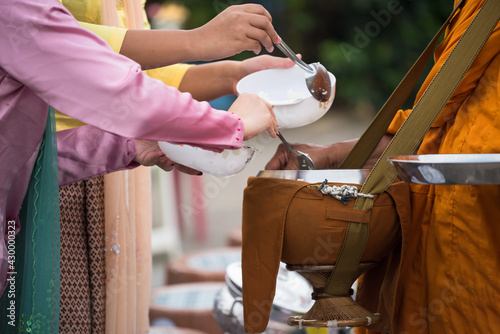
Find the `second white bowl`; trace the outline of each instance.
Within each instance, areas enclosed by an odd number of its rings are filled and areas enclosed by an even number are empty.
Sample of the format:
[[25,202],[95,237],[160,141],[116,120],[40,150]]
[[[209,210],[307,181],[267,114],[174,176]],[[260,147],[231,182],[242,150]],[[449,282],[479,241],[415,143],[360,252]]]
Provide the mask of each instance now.
[[287,69],[269,69],[253,73],[245,77],[239,81],[236,87],[238,94],[245,93],[257,94],[273,105],[275,114],[280,128],[293,128],[303,126],[311,123],[322,117],[329,109],[334,99],[335,94],[336,80],[335,76],[329,72],[332,86],[330,99],[326,102],[319,102],[312,96],[307,88],[305,80],[305,72],[297,66]]

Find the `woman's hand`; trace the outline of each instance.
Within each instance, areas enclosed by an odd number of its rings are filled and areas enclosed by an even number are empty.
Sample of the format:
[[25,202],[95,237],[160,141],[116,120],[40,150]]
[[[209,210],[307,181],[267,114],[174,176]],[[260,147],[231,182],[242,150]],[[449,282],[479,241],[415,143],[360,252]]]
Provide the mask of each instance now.
[[179,86],[180,91],[191,93],[194,99],[201,101],[210,101],[226,95],[237,95],[236,86],[239,81],[247,75],[261,70],[273,68],[288,68],[293,66],[294,62],[287,58],[275,57],[268,55],[262,55],[242,61],[238,61],[228,60],[212,62],[199,65],[193,66],[186,72]]
[[244,135],[243,140],[247,140],[257,135],[266,130],[272,138],[277,137],[278,129],[277,121],[271,105],[267,102],[260,98],[255,94],[250,94],[244,93],[237,98],[228,111],[238,115],[241,119],[244,125]]
[[199,171],[176,163],[164,155],[156,141],[143,140],[135,139],[136,149],[136,156],[134,157],[134,161],[144,166],[157,166],[166,171],[171,171],[174,167],[181,172],[191,175],[199,175],[203,174]]
[[[315,145],[309,144],[290,144],[294,149],[308,154],[315,164],[316,169],[328,169],[335,168],[330,160],[330,146]],[[267,170],[298,170],[299,168],[297,157],[288,150],[280,143],[275,154],[264,168]]]
[[134,161],[144,166],[157,166],[161,168],[166,171],[171,171],[174,166],[174,162],[165,156],[159,147],[157,141],[143,140],[135,139],[136,150],[136,154],[134,158]]
[[151,69],[183,62],[198,61],[211,61],[229,57],[247,50],[252,51],[256,54],[260,53],[262,45],[270,52],[274,50],[274,43],[280,43],[281,39],[273,28],[270,15],[264,7],[254,4],[244,4],[246,5],[231,6],[203,26],[192,30],[127,30],[120,50],[121,54],[139,63],[143,70]]
[[273,28],[271,15],[263,6],[254,4],[246,4],[242,5],[234,6],[229,7],[206,24],[199,28],[192,30],[193,36],[199,50],[200,60],[212,60],[226,58],[247,50],[259,54],[263,45],[268,52],[272,52],[274,48],[274,43],[280,43],[281,39]]

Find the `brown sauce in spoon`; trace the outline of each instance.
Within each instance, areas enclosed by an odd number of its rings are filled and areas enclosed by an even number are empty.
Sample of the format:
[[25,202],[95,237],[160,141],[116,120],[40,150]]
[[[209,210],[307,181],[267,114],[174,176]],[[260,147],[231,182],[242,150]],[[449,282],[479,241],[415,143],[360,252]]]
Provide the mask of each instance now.
[[322,102],[326,102],[329,100],[331,93],[331,83],[329,75],[322,65],[317,66],[317,72],[312,82],[312,86],[313,90],[312,94],[318,101]]

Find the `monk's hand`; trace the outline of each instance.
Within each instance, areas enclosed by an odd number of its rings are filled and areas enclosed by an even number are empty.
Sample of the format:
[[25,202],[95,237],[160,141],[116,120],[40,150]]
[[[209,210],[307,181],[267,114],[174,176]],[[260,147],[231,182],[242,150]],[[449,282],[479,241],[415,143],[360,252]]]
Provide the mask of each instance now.
[[[308,154],[315,164],[316,169],[330,169],[338,167],[338,163],[333,164],[330,160],[331,150],[330,146],[307,144],[291,144],[295,151],[300,151]],[[292,153],[286,149],[284,145],[280,144],[277,149],[277,151],[265,167],[266,170],[298,170],[299,168],[297,157]]]

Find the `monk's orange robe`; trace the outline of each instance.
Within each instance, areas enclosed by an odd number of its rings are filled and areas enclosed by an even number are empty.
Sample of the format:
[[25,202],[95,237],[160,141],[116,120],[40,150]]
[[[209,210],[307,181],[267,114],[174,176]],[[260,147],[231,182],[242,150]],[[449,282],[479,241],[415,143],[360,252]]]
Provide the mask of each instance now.
[[[499,331],[500,319],[500,185],[476,186],[427,186],[411,184],[412,216],[409,241],[403,261],[397,290],[395,313],[392,322],[392,333],[411,333],[493,333]],[[495,29],[450,100],[442,111],[423,141],[418,154],[500,153],[500,24]],[[435,52],[435,65],[418,93],[417,99],[424,91],[482,5],[485,0],[467,0],[447,31],[444,39]],[[399,111],[388,131],[394,134],[411,111]],[[358,328],[358,332],[370,332]]]

